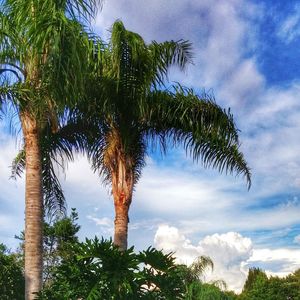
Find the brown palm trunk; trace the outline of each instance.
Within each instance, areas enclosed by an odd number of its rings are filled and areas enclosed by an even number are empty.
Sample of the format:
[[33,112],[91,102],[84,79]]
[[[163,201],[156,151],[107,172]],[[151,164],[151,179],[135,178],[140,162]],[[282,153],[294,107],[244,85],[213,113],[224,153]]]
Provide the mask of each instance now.
[[119,156],[116,170],[112,174],[112,192],[114,200],[115,212],[115,223],[114,240],[114,244],[118,246],[122,251],[127,249],[128,243],[128,226],[129,220],[128,213],[132,198],[133,188],[133,175],[132,171],[125,163],[126,159]]
[[129,220],[128,216],[129,206],[127,203],[123,203],[122,197],[120,196],[116,198],[118,199],[114,199],[115,211],[115,219],[114,244],[118,246],[122,251],[127,249],[128,243],[127,241],[128,237],[128,226]]
[[35,120],[25,113],[21,115],[22,127],[25,141],[26,159],[26,175],[25,198],[25,300],[31,300],[35,298],[34,293],[40,291],[42,287],[43,249],[42,237],[43,217],[42,177],[41,164],[41,157],[39,141],[39,134],[38,127]]

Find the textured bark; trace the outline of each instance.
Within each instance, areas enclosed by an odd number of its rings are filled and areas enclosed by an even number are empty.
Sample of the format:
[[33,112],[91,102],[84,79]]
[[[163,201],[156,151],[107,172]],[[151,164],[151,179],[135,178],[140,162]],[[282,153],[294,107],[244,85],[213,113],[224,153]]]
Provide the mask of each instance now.
[[126,159],[120,152],[117,156],[117,162],[115,170],[112,173],[112,191],[114,200],[115,212],[115,223],[114,240],[114,244],[118,246],[122,250],[127,250],[128,241],[127,243],[128,236],[128,226],[129,220],[128,213],[132,198],[133,188],[133,175],[131,167],[130,169],[130,164],[126,163]]
[[31,300],[35,298],[34,293],[40,291],[42,287],[42,276],[43,262],[42,253],[43,249],[42,238],[43,214],[42,178],[41,165],[41,155],[40,151],[38,126],[33,118],[26,114],[21,114],[22,127],[25,141],[26,159],[26,175],[25,198],[25,300]]
[[127,241],[128,237],[128,226],[129,220],[128,215],[129,205],[126,205],[126,203],[123,203],[117,199],[115,201],[114,199],[115,209],[115,219],[114,240],[114,244],[118,246],[122,251],[127,249],[128,243]]

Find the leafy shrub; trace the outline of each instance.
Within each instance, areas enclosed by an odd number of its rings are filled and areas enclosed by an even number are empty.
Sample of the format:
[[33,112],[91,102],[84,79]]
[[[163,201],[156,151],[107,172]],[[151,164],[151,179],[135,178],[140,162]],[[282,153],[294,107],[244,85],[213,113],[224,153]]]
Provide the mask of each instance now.
[[171,253],[166,255],[159,251],[151,247],[144,251],[136,254],[132,248],[121,252],[111,241],[99,240],[96,238],[93,240],[86,239],[86,243],[79,243],[73,246],[72,251],[75,255],[62,261],[61,265],[57,267],[53,273],[52,281],[39,295],[39,299],[57,300],[70,299],[85,299],[89,300],[104,299],[132,300],[137,299],[183,299],[184,295],[184,288],[178,267],[174,264],[174,259]]
[[0,300],[20,300],[24,299],[25,282],[20,261],[18,259],[17,255],[11,254],[3,244],[0,244]]

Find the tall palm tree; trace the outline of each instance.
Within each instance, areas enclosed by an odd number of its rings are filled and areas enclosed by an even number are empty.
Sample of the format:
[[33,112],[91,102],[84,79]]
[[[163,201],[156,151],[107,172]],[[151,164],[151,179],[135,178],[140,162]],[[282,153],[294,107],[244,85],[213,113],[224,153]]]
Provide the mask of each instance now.
[[145,165],[145,159],[148,148],[158,143],[164,154],[167,147],[182,145],[190,156],[196,161],[201,160],[205,166],[216,168],[221,172],[243,174],[250,188],[251,174],[242,154],[239,150],[238,132],[230,112],[221,108],[209,96],[200,97],[195,94],[193,90],[184,88],[178,84],[168,89],[165,85],[169,67],[174,65],[183,70],[192,59],[191,46],[187,41],[172,41],[161,43],[153,42],[147,45],[138,34],[126,30],[121,21],[117,21],[113,24],[109,44],[98,52],[102,57],[102,64],[98,65],[88,88],[90,101],[79,108],[78,118],[88,120],[90,129],[89,136],[88,154],[94,170],[100,173],[111,186],[115,210],[115,222],[114,243],[123,250],[127,248],[128,212],[132,199],[134,188],[140,177],[142,169]]
[[47,0],[1,0],[0,5],[0,73],[1,77],[0,98],[1,105],[10,103],[16,110],[20,120],[26,152],[25,163],[26,167],[25,216],[25,259],[26,299],[33,299],[34,293],[41,289],[42,281],[42,222],[43,216],[42,165],[40,140],[44,127],[50,125],[52,131],[56,131],[58,125],[57,116],[64,108],[67,103],[74,103],[84,91],[84,80],[86,72],[86,63],[88,39],[80,22],[86,24],[96,11],[97,0],[65,0],[61,1]]
[[[222,109],[207,94],[199,98],[192,89],[183,88],[178,84],[167,89],[164,84],[167,77],[168,68],[172,65],[178,65],[182,70],[191,59],[190,43],[184,41],[146,44],[140,36],[125,29],[122,22],[118,21],[113,24],[111,39],[109,44],[98,43],[94,55],[98,59],[96,64],[88,64],[94,69],[89,69],[85,101],[80,101],[74,110],[69,110],[68,121],[56,133],[47,135],[47,140],[43,140],[44,170],[53,169],[47,165],[58,153],[73,159],[74,145],[76,151],[86,150],[94,170],[100,173],[106,183],[111,184],[116,216],[115,225],[114,243],[122,249],[127,249],[128,213],[135,185],[140,177],[142,169],[145,165],[145,157],[148,149],[158,144],[164,154],[168,147],[174,147],[181,144],[195,161],[201,160],[204,166],[216,168],[221,172],[243,174],[250,188],[251,174],[242,154],[239,150],[239,144],[237,130],[230,112]],[[58,183],[51,179],[52,174],[48,172],[45,176],[47,182]],[[16,170],[23,165],[15,164]]]

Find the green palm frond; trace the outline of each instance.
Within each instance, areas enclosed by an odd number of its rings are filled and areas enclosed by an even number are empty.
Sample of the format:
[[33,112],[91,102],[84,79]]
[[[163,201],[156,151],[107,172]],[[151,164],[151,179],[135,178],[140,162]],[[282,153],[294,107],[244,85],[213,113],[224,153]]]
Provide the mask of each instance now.
[[63,107],[67,103],[74,105],[85,92],[85,78],[88,73],[88,66],[87,62],[94,48],[85,29],[86,23],[84,19],[95,16],[98,7],[103,2],[98,0],[67,0],[63,1],[45,0],[28,1],[18,0],[12,1],[8,0],[1,3],[0,46],[0,68],[16,75],[20,79],[27,80],[31,82],[39,80],[34,85],[36,92],[40,92],[41,99],[30,106],[43,106],[42,111],[49,104],[43,100],[45,96]]
[[[44,200],[44,205],[47,213],[50,218],[52,215],[65,214],[66,210],[66,204],[65,199],[61,185],[57,176],[54,163],[50,156],[47,152],[43,152],[42,167],[42,184]],[[11,178],[16,180],[18,176],[21,177],[25,169],[25,165],[26,153],[24,149],[21,149],[13,161],[11,168]]]
[[158,140],[164,152],[168,141],[172,142],[173,146],[183,145],[187,155],[191,156],[196,161],[201,161],[205,167],[211,167],[216,168],[219,172],[242,174],[245,176],[249,189],[251,185],[251,175],[250,170],[239,148],[238,130],[233,120],[233,117],[229,110],[224,110],[216,104],[213,98],[207,96],[201,97],[197,96],[191,89],[183,89],[181,86],[175,88],[175,92],[167,91],[155,91],[149,94],[147,103],[149,108],[144,109],[145,117],[145,133],[147,137]]
[[[43,186],[45,205],[51,212],[60,210],[64,211],[65,201],[57,174],[58,167],[64,168],[67,161],[73,160],[74,153],[80,151],[83,147],[81,143],[82,137],[76,130],[73,123],[60,128],[65,112],[66,105],[73,106],[85,95],[86,82],[90,69],[90,61],[93,57],[96,46],[99,47],[100,42],[91,41],[92,33],[88,32],[87,28],[90,19],[96,15],[98,7],[101,8],[102,0],[37,0],[33,1],[15,0],[0,1],[0,105],[12,103],[18,113],[26,112],[32,115],[37,122],[41,139],[40,141],[43,173]],[[25,165],[25,155],[22,150],[13,163],[13,177],[20,175]]]
[[[65,214],[66,210],[66,203],[61,184],[60,183],[58,175],[58,170],[61,170],[63,174],[68,162],[74,160],[74,153],[82,153],[86,143],[86,133],[83,128],[87,128],[81,124],[77,123],[73,120],[55,132],[52,132],[50,124],[45,128],[41,134],[41,140],[42,172],[42,184],[44,196],[44,203],[46,211],[49,216],[56,214]],[[11,178],[15,179],[21,176],[25,168],[25,161],[26,155],[25,150],[21,150],[13,161],[11,166],[12,170]]]
[[182,70],[184,70],[188,64],[192,63],[192,59],[193,55],[192,50],[192,46],[190,42],[183,40],[177,41],[167,41],[162,43],[158,43],[154,41],[148,47],[150,51],[152,57],[151,58],[153,69],[154,78],[152,78],[153,84],[163,85],[167,77],[170,66],[178,66]]
[[168,70],[170,66],[178,66],[182,71],[192,60],[191,43],[183,40],[158,43],[154,41],[149,45],[145,44],[145,43],[141,36],[133,32],[126,30],[122,22],[117,20],[113,25],[112,30],[111,40],[112,62],[114,75],[122,81],[124,85],[130,88],[131,95],[137,88],[141,92],[153,85],[154,87],[164,84],[168,74]]
[[212,272],[214,267],[214,266],[213,262],[210,257],[206,256],[198,256],[193,262],[190,266],[182,265],[178,265],[181,270],[182,278],[186,285],[189,286],[193,285],[193,283],[198,282],[204,279],[205,272],[210,268]]
[[177,84],[168,89],[161,90],[167,78],[169,67],[173,65],[178,66],[181,70],[185,68],[187,64],[192,62],[191,43],[182,40],[160,43],[152,42],[149,46],[145,43],[141,36],[126,29],[121,21],[116,21],[112,27],[110,43],[106,46],[103,42],[100,50],[102,61],[90,81],[87,107],[79,108],[82,113],[81,118],[92,121],[90,137],[87,147],[88,156],[92,164],[92,169],[102,175],[105,182],[110,182],[112,172],[118,159],[118,153],[122,153],[122,158],[134,174],[136,183],[145,164],[145,158],[148,146],[159,144],[161,150],[164,154],[168,146],[183,146],[187,154],[197,161],[201,161],[205,167],[212,167],[224,173],[234,173],[244,175],[249,187],[251,183],[251,173],[241,151],[238,136],[238,130],[234,122],[230,109],[226,110],[217,105],[213,97],[207,94],[199,96],[191,89],[185,88]]
[[74,160],[74,154],[78,153],[82,153],[85,146],[85,136],[81,124],[73,122],[69,122],[68,124],[54,132],[48,127],[43,130],[48,132],[42,135],[41,142],[43,174],[43,180],[44,198],[45,206],[49,213],[49,214],[66,213],[66,203],[62,188],[57,174],[59,169],[64,173],[67,166],[67,163]]
[[22,175],[25,169],[25,163],[26,153],[24,149],[20,150],[16,157],[13,159],[11,167],[11,178],[15,180]]
[[206,270],[209,269],[213,270],[214,269],[214,265],[212,260],[210,257],[206,256],[201,256],[196,258],[189,268],[191,272],[196,279],[198,279],[203,276]]
[[97,14],[99,8],[101,9],[104,0],[70,0],[66,1],[61,1],[66,3],[64,8],[62,7],[72,19],[77,19],[78,17],[82,18],[86,21],[88,21],[95,18]]
[[44,203],[45,211],[49,218],[51,219],[52,216],[65,215],[66,213],[66,202],[62,187],[59,179],[57,175],[57,169],[55,166],[55,164],[51,158],[44,155],[43,157],[42,170],[42,185],[43,189]]
[[221,290],[225,291],[226,290],[228,286],[226,282],[223,280],[221,279],[217,279],[219,280],[214,280],[209,282],[209,284],[211,284],[220,289]]

